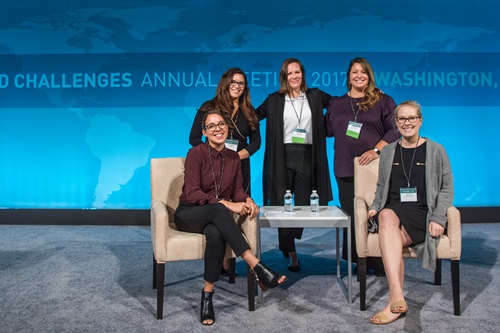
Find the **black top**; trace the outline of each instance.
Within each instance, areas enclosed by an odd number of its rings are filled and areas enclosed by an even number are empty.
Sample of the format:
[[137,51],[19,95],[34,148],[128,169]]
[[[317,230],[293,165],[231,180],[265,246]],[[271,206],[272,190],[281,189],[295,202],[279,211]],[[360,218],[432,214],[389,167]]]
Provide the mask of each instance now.
[[[260,130],[259,125],[253,132],[250,126],[242,111],[239,108],[233,118],[234,124],[228,124],[232,128],[229,132],[228,138],[231,139],[231,138],[239,141],[237,151],[244,149],[246,149],[251,157],[260,147],[261,143]],[[189,138],[189,141],[192,146],[195,146],[203,143],[202,138],[202,120],[205,113],[211,109],[208,102],[205,102],[200,108],[195,117],[192,126]]]
[[[397,146],[395,151],[390,180],[390,185],[387,204],[396,203],[400,203],[400,189],[409,187],[408,186],[407,176],[410,180],[410,187],[417,187],[417,202],[404,202],[404,204],[422,207],[427,207],[425,175],[426,147],[426,142],[416,148],[403,148],[399,143]],[[401,161],[401,155],[403,158],[403,164]],[[403,171],[403,165],[406,175]],[[415,157],[412,157],[415,152]],[[411,163],[413,158],[413,165]],[[410,165],[411,167],[411,174],[410,171]]]

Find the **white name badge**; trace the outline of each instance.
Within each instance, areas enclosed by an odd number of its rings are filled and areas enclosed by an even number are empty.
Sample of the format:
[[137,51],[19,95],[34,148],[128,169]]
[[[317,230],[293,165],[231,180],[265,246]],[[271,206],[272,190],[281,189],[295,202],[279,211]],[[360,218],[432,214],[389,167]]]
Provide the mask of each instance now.
[[292,143],[296,143],[305,144],[306,140],[306,130],[304,129],[297,128],[293,131],[292,136]]
[[238,147],[238,140],[230,139],[226,139],[225,143],[225,147],[230,150],[232,150],[236,152]]
[[349,121],[348,127],[346,133],[346,135],[353,138],[358,139],[363,125],[362,123],[358,123],[353,121]]
[[417,202],[417,188],[415,187],[410,187],[408,188],[400,188],[400,198],[401,202]]

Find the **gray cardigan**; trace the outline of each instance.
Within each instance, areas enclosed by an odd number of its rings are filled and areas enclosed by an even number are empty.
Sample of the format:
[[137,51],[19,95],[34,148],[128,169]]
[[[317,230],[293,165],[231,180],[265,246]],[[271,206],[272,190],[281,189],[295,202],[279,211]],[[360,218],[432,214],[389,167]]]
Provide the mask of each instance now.
[[[442,145],[427,139],[425,173],[426,171],[426,192],[428,211],[426,223],[428,228],[430,221],[433,221],[446,228],[447,219],[446,214],[448,208],[452,206],[453,196],[453,179],[448,156]],[[392,164],[396,148],[399,142],[399,140],[388,145],[381,151],[378,182],[374,200],[370,208],[379,211],[384,207],[387,200]],[[427,231],[425,242],[417,245],[412,248],[416,254],[422,257],[422,266],[427,269],[434,271],[435,267],[436,254],[439,238],[433,238]]]

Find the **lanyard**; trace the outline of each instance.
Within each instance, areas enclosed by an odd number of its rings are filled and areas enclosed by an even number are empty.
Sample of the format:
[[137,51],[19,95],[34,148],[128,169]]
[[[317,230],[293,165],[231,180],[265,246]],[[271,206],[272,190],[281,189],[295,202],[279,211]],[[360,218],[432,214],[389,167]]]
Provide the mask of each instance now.
[[351,95],[349,95],[349,98],[352,111],[354,115],[354,121],[357,122],[357,117],[360,110],[359,105],[358,103],[358,110],[356,111],[354,111],[354,109]]
[[302,115],[304,103],[304,99],[307,98],[301,93],[300,93],[296,100],[297,100],[302,97],[302,102],[300,110],[300,117],[297,113],[297,109],[296,111],[293,100],[291,96],[289,94],[290,101],[294,110],[296,116],[298,120],[298,123],[299,127],[300,127]]
[[404,175],[407,181],[407,185],[408,189],[410,186],[410,182],[412,166],[413,166],[414,159],[418,145],[418,144],[420,137],[418,137],[413,154],[410,166],[408,175],[407,175],[405,170],[403,157],[402,150],[402,138],[400,141],[400,150],[401,162],[403,170]]
[[224,167],[225,157],[225,153],[222,157],[222,160],[220,174],[220,181],[218,187],[215,175],[214,168],[212,160],[210,148],[210,144],[207,143],[209,157],[211,170],[213,177],[215,190],[216,194],[216,197],[218,200],[222,184]]
[[[243,136],[239,129],[237,125],[236,125],[238,117],[240,110],[241,109],[238,109],[235,114],[233,118],[231,118],[231,121],[234,127],[240,136],[244,139],[245,139],[245,136]],[[231,139],[233,139],[233,134],[234,130],[232,128],[231,133]]]

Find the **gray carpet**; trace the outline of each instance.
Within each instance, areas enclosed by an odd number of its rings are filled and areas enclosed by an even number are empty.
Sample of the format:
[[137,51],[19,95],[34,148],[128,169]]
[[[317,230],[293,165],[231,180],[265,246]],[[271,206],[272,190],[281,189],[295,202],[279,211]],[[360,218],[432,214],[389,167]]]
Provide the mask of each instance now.
[[[167,264],[165,286],[165,319],[155,319],[156,295],[152,287],[152,254],[149,228],[130,226],[0,226],[0,332],[312,332],[433,332],[497,332],[500,321],[500,265],[497,258],[500,247],[500,223],[494,224],[469,224],[463,226],[463,248],[461,264],[461,317],[453,316],[449,262],[443,261],[443,286],[433,286],[433,273],[421,269],[418,259],[406,259],[406,279],[405,290],[410,312],[403,318],[388,326],[377,327],[369,323],[369,317],[383,308],[388,300],[386,279],[369,276],[367,286],[367,311],[359,311],[359,286],[353,278],[354,303],[348,304],[334,276],[335,270],[334,253],[335,232],[327,229],[306,229],[302,240],[298,244],[302,267],[301,273],[291,273],[286,270],[287,262],[277,250],[277,232],[271,228],[262,230],[263,260],[275,269],[288,275],[287,285],[266,292],[262,303],[257,303],[255,312],[248,312],[244,262],[237,261],[238,276],[235,284],[230,285],[224,277],[218,284],[214,300],[217,321],[212,327],[204,327],[198,321],[203,265],[201,261],[182,262]],[[346,272],[345,263],[341,268]]]

